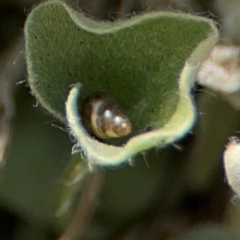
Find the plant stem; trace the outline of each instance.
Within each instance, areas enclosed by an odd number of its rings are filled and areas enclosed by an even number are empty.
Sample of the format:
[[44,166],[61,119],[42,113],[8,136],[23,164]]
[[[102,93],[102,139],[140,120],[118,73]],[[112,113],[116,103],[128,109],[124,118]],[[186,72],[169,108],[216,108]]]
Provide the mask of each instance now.
[[89,175],[89,176],[86,183],[85,183],[83,191],[82,196],[77,206],[76,211],[69,225],[66,229],[64,233],[57,239],[60,240],[74,240],[80,238],[83,234],[89,221],[94,209],[94,206],[100,190],[103,177],[103,171],[98,168],[95,168],[93,173]]

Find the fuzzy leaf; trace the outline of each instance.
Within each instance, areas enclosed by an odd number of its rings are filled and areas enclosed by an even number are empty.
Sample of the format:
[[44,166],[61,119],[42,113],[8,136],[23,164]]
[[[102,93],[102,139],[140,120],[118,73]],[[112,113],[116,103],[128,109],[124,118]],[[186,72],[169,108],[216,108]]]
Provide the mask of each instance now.
[[[113,23],[100,22],[92,20],[70,8],[61,1],[49,1],[38,6],[30,14],[25,25],[26,53],[29,83],[33,93],[41,104],[51,113],[61,120],[65,120],[65,104],[69,91],[69,85],[81,83],[81,90],[80,101],[89,94],[96,91],[105,92],[116,100],[121,107],[125,110],[133,125],[133,131],[130,139],[124,147],[118,147],[106,145],[93,140],[90,146],[81,146],[88,157],[96,163],[106,165],[120,163],[140,151],[157,145],[162,146],[179,138],[185,134],[193,124],[195,117],[194,107],[191,99],[190,90],[199,66],[211,49],[218,36],[217,30],[212,22],[204,18],[179,13],[161,12],[149,13],[126,20]],[[88,141],[89,136],[84,131],[82,142]],[[155,130],[145,133],[145,129],[150,126]],[[94,145],[99,145],[104,154],[99,153],[99,148]],[[90,155],[95,150],[94,156]]]

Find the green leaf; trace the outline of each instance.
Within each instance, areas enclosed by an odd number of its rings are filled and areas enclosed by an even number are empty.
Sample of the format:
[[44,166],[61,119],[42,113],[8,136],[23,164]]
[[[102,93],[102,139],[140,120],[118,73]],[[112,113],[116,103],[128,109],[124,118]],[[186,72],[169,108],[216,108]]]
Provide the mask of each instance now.
[[[195,112],[190,93],[191,87],[200,64],[207,55],[217,39],[218,33],[213,23],[209,20],[187,14],[164,12],[149,13],[126,20],[113,23],[100,22],[92,20],[70,8],[65,4],[59,1],[49,1],[38,6],[30,14],[25,25],[26,53],[29,83],[33,93],[41,104],[51,113],[61,120],[65,120],[65,104],[69,91],[69,85],[81,83],[81,90],[80,101],[89,94],[96,91],[105,92],[115,99],[120,106],[125,110],[133,125],[133,131],[130,139],[123,148],[106,145],[90,138],[84,130],[80,145],[87,157],[98,164],[108,165],[120,163],[142,150],[157,146],[163,146],[183,136],[192,125],[195,119]],[[69,105],[72,113],[78,117],[78,112],[72,111],[79,95],[75,94],[73,101]],[[145,129],[150,126],[155,130],[145,133]],[[81,146],[90,139],[92,144]],[[80,120],[77,128],[82,126]]]

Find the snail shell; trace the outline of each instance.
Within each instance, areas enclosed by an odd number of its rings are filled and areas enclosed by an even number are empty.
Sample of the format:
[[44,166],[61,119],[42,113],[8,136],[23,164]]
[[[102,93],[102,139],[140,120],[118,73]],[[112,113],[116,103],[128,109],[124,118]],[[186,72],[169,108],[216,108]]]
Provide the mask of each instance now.
[[132,128],[130,121],[122,109],[118,106],[116,102],[106,94],[101,92],[96,92],[86,97],[81,106],[81,110],[82,122],[87,131],[92,135],[100,139],[117,138],[121,137],[126,136],[131,132]]

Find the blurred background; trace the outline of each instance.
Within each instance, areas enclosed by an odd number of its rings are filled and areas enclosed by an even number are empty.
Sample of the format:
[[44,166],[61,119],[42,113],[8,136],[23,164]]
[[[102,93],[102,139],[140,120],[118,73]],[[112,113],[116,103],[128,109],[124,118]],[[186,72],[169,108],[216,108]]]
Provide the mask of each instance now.
[[[233,198],[234,194],[226,183],[222,156],[230,136],[240,136],[240,112],[237,106],[232,105],[220,94],[196,85],[193,92],[199,117],[191,133],[179,142],[164,149],[151,150],[143,156],[138,156],[133,166],[123,166],[117,169],[106,169],[104,182],[99,198],[96,202],[96,210],[81,239],[119,239],[123,240],[138,239],[179,239],[190,231],[200,233],[205,237],[217,233],[223,239],[230,239],[230,234],[239,234],[240,214],[239,201]],[[62,223],[53,215],[61,186],[61,179],[70,158],[73,143],[64,126],[45,111],[34,99],[28,86],[24,58],[24,46],[23,29],[25,20],[32,8],[40,2],[35,0],[0,0],[0,165],[2,166],[0,174],[0,240],[45,240],[56,239],[63,232],[69,221]],[[237,46],[240,42],[240,32],[238,28],[240,21],[240,2],[236,0],[211,0],[177,0],[173,1],[163,0],[76,0],[67,2],[87,14],[96,18],[111,21],[150,11],[181,11],[210,18],[216,22],[221,35],[220,43]],[[194,237],[188,239],[199,239]]]

